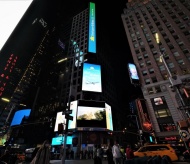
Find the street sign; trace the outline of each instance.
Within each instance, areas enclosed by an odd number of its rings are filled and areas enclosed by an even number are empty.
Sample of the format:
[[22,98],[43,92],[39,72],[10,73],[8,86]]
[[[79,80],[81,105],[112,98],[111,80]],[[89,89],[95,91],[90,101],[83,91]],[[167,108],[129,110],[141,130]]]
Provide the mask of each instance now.
[[73,120],[73,116],[71,116],[67,114],[66,113],[65,118],[69,120]]
[[71,110],[62,111],[64,112],[62,113],[66,115],[67,114],[72,114],[72,110]]

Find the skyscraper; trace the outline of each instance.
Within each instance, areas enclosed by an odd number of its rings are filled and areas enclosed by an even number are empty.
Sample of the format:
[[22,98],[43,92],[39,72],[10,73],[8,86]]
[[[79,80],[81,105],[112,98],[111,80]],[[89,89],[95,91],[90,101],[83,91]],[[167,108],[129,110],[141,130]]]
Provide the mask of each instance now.
[[[166,1],[162,0],[140,0],[138,1],[132,0],[127,3],[122,15],[122,19],[132,54],[134,62],[137,68],[140,77],[141,87],[144,97],[146,100],[149,114],[156,136],[158,139],[168,137],[175,136],[177,142],[179,138],[179,134],[177,130],[177,122],[189,117],[189,108],[186,110],[180,110],[179,107],[183,107],[189,105],[189,99],[187,95],[183,92],[189,89],[187,81],[190,77],[190,17],[189,19],[190,11],[190,2],[183,0],[170,0]],[[160,62],[160,57],[164,56],[162,62]],[[160,44],[156,43],[159,36]]]
[[[43,36],[40,43],[36,49],[34,54],[31,54],[31,62],[27,64],[27,68],[25,74],[23,74],[24,83],[32,75],[36,75],[34,79],[30,81],[30,84],[35,84],[27,88],[27,94],[21,96],[25,99],[27,109],[31,109],[30,122],[31,124],[24,125],[22,129],[25,133],[25,135],[20,134],[14,137],[19,137],[24,138],[32,143],[38,143],[46,137],[52,137],[49,132],[52,132],[52,123],[54,125],[57,112],[61,112],[66,110],[67,103],[78,100],[83,100],[97,102],[105,102],[107,106],[111,106],[114,122],[114,129],[116,130],[122,127],[122,120],[118,122],[121,111],[115,87],[115,83],[112,65],[109,57],[110,51],[109,45],[106,39],[106,35],[102,35],[101,27],[95,24],[100,16],[96,11],[96,3],[85,3],[77,7],[77,12],[73,10],[70,14],[65,3],[60,8],[52,12],[55,14],[47,16],[47,28],[41,35]],[[96,66],[101,68],[101,79],[95,79],[96,81],[85,81],[85,85],[92,86],[85,88],[83,84],[84,80],[84,67],[85,63],[93,66],[89,68],[93,70]],[[85,130],[82,142],[81,144],[93,143],[93,138],[97,138],[96,142],[105,142],[107,136],[102,136],[100,132],[95,134],[91,129],[91,132]],[[101,83],[101,87],[96,88],[96,83]],[[49,20],[55,20],[51,22],[50,27],[48,21]],[[88,141],[84,139],[91,137],[92,139]],[[31,67],[35,65],[35,70]],[[32,133],[34,129],[37,133]],[[17,107],[14,111],[19,110]],[[30,138],[34,138],[31,141]]]

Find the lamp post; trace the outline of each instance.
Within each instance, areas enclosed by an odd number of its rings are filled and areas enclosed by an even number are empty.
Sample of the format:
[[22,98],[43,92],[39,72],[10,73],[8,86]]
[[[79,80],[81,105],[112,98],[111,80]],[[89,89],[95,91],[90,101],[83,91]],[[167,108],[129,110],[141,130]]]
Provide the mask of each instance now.
[[[190,117],[190,115],[189,111],[184,108],[186,105],[181,94],[180,90],[179,85],[183,83],[182,82],[181,79],[177,76],[172,76],[172,74],[168,66],[164,57],[165,55],[165,53],[160,51],[159,54],[160,52],[160,58],[161,62],[163,62],[166,69],[169,75],[169,78],[171,86],[176,91],[178,96],[179,96],[180,101],[182,105],[182,108],[185,109],[186,116],[185,116],[187,119],[187,116]],[[160,41],[158,33],[155,34],[156,41],[159,46],[159,51],[160,49]]]
[[142,130],[140,129],[139,124],[137,117],[137,115],[128,115],[127,117],[131,116],[129,117],[135,117],[136,123],[137,123],[138,133],[140,141],[140,146],[143,146],[142,142],[142,138],[141,133],[142,135]]

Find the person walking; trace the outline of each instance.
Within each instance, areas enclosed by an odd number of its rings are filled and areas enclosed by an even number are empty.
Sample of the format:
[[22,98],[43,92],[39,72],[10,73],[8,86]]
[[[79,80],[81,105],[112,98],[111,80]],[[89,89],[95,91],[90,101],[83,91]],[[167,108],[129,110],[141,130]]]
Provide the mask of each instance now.
[[112,147],[109,145],[107,150],[106,151],[107,158],[108,164],[114,164],[112,151]]
[[134,155],[133,150],[132,150],[130,145],[127,145],[126,152],[126,159],[130,159],[134,158]]
[[122,164],[122,155],[120,151],[120,148],[117,141],[114,141],[114,144],[112,148],[113,159],[115,164]]
[[50,150],[49,148],[50,144],[48,140],[45,140],[42,145],[38,151],[36,155],[30,164],[50,164],[50,159],[51,155]]

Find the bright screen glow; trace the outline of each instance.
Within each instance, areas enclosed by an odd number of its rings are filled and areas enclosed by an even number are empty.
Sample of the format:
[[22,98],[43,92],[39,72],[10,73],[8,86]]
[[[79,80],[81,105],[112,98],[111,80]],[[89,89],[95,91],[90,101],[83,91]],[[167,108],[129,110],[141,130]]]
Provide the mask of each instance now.
[[83,74],[82,85],[82,89],[83,91],[87,91],[102,92],[101,77],[101,69],[100,65],[91,64],[87,63],[84,63],[83,66]]
[[55,132],[58,131],[58,126],[59,124],[63,124],[65,130],[66,118],[65,120],[65,115],[61,114],[64,112],[58,112],[56,118],[56,120],[54,130]]
[[23,109],[25,110],[20,110],[15,112],[13,119],[10,126],[19,125],[21,124],[23,118],[25,117],[29,117],[31,110],[32,109]]
[[135,80],[139,80],[139,79],[136,67],[134,64],[129,63],[128,66],[129,70],[130,78]]
[[113,127],[112,116],[111,106],[105,103],[106,115],[106,119],[107,129],[113,131]]
[[[60,136],[58,137],[52,138],[52,144],[51,142],[52,147],[54,145],[63,145],[64,141],[64,136]],[[72,144],[72,136],[67,136],[67,139],[66,144]]]
[[76,120],[77,106],[77,101],[74,101],[70,103],[70,110],[72,110],[72,114],[71,112],[70,116],[73,116],[73,120],[69,120],[68,125],[68,129],[75,129],[76,127]]
[[158,98],[154,98],[154,101],[155,105],[162,105],[163,103],[163,101],[161,97],[156,97]]
[[105,108],[101,107],[92,107],[82,106],[78,106],[77,119],[77,127],[97,127],[106,128],[106,117]]
[[13,31],[24,14],[32,2],[34,0],[1,0],[0,3],[0,23],[1,21],[0,30],[0,51],[6,42]]

